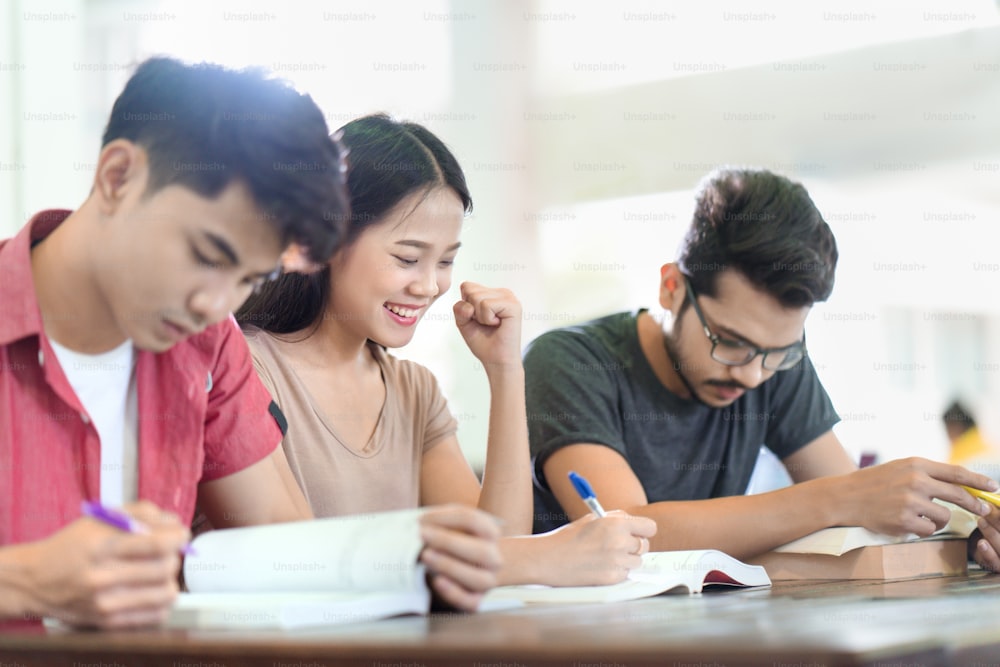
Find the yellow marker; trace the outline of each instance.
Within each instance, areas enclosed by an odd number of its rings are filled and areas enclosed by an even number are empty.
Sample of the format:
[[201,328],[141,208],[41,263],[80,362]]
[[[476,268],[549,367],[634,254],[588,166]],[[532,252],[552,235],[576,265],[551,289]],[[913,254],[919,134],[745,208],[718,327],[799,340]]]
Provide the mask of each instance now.
[[994,493],[988,492],[962,485],[962,488],[974,496],[984,500],[992,504],[997,507],[1000,507],[1000,493]]

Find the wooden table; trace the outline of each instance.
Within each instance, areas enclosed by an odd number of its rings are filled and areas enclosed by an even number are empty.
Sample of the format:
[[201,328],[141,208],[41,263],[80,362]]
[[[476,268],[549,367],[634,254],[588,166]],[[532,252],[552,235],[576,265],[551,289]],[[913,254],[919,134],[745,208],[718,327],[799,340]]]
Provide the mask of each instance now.
[[580,667],[760,665],[771,667],[797,667],[817,665],[879,665],[883,666],[1000,665],[1000,577],[976,572],[967,577],[933,578],[893,582],[836,582],[780,583],[770,589],[734,590],[691,596],[664,596],[622,603],[566,607],[542,606],[475,615],[439,614],[284,633],[143,631],[139,632],[0,631],[0,667],[36,665],[71,665],[75,667],[210,667],[228,665],[279,667],[318,667],[337,664],[370,667],[418,667],[464,665],[476,667],[523,667],[529,665],[565,665]]

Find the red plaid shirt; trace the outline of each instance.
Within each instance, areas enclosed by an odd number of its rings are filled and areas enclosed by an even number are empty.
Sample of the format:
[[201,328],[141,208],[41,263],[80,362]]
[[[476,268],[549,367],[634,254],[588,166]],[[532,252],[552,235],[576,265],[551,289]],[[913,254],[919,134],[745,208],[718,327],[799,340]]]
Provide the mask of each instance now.
[[[46,211],[38,214],[13,238],[0,242],[0,545],[42,539],[80,516],[81,500],[99,500],[100,446],[98,434],[60,367],[42,325],[30,264],[30,244],[44,237],[65,220],[70,211]],[[271,399],[253,369],[246,344],[233,318],[183,341],[163,353],[136,350],[138,406],[138,496],[176,514],[189,524],[194,510],[198,483],[234,474],[269,455],[281,440],[280,429],[268,410]]]

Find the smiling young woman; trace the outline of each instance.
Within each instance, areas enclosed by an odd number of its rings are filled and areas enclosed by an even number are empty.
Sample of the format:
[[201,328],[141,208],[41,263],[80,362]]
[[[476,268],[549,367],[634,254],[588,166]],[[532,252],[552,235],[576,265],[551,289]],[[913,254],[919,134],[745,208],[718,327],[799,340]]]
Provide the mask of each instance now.
[[294,474],[316,515],[326,516],[452,503],[483,509],[503,520],[501,583],[592,584],[620,581],[636,565],[653,531],[653,522],[617,513],[602,519],[587,517],[550,534],[531,536],[532,499],[521,351],[521,305],[509,290],[464,282],[453,311],[464,341],[486,370],[491,392],[487,456],[481,485],[463,457],[456,435],[457,425],[432,373],[418,364],[397,359],[386,350],[408,344],[428,307],[449,289],[464,216],[473,206],[462,170],[449,149],[423,126],[371,115],[348,123],[341,138],[350,150],[348,184],[352,203],[348,241],[320,271],[309,275],[287,274],[250,299],[239,313],[260,375],[288,419],[288,431],[282,442]]

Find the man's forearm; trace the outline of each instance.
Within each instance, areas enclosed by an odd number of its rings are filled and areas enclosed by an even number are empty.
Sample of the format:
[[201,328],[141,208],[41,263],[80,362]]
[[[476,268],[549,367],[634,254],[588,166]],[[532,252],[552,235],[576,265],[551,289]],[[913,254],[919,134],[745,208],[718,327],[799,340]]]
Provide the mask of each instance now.
[[739,558],[752,557],[815,531],[835,525],[835,515],[823,490],[824,480],[813,480],[768,493],[693,501],[667,501],[623,509],[631,514],[653,518],[659,528],[651,541],[651,550],[717,549]]

